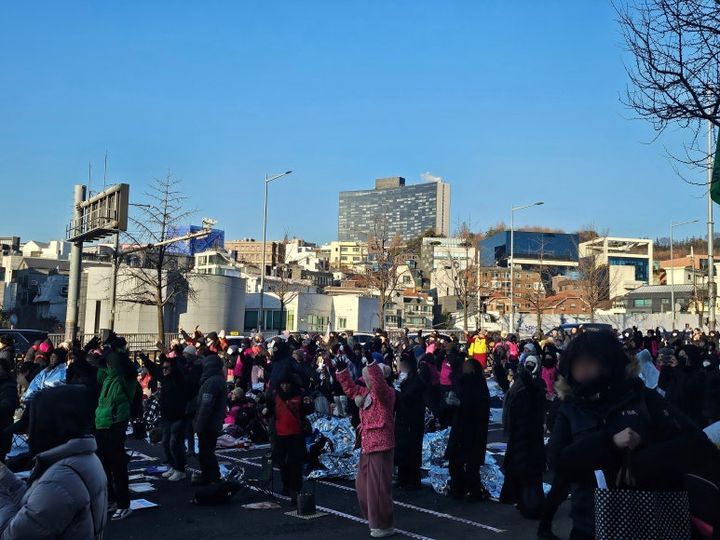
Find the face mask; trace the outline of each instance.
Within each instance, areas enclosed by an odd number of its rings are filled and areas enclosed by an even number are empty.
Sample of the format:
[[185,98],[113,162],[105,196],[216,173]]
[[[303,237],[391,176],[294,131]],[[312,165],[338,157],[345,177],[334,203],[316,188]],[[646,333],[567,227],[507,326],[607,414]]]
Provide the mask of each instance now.
[[710,361],[706,361],[708,360],[702,362],[704,363],[702,364],[704,368],[706,368],[710,367],[711,364]]
[[399,382],[402,382],[406,380],[408,375],[406,372],[400,372],[398,379]]

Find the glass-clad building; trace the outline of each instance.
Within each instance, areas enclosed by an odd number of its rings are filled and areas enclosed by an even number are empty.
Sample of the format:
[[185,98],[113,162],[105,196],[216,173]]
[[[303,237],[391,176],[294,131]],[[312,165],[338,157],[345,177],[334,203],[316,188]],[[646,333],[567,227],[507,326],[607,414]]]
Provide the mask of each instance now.
[[429,230],[434,230],[436,235],[448,235],[450,220],[450,185],[443,182],[431,182],[409,185],[405,185],[405,179],[400,177],[377,179],[375,189],[369,190],[340,192],[339,199],[338,240],[342,242],[347,241],[357,241],[366,242],[375,229],[375,222],[380,216],[390,238],[398,236],[404,241],[410,240]]
[[[516,264],[530,265],[543,263],[550,265],[577,266],[579,238],[577,234],[518,231],[514,231],[514,257]],[[511,236],[510,231],[501,231],[479,242],[481,266],[507,266],[510,254]]]

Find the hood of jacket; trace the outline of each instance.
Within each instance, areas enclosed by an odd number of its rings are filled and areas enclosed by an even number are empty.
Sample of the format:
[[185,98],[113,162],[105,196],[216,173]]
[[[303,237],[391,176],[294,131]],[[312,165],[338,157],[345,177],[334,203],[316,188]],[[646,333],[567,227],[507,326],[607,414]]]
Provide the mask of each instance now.
[[91,432],[93,420],[92,415],[93,407],[91,399],[85,386],[79,385],[63,385],[45,389],[37,393],[30,403],[30,410],[28,434],[28,441],[30,452],[36,456],[56,447],[63,445],[72,439],[82,438]]
[[[555,389],[560,399],[564,401],[572,399],[574,396],[573,388],[564,375],[558,375],[558,378],[555,384]],[[641,369],[640,363],[636,357],[633,357],[625,368],[625,381],[630,380],[638,377]]]
[[201,383],[212,377],[217,375],[222,376],[223,363],[218,355],[210,355],[203,358],[202,363],[202,368]]

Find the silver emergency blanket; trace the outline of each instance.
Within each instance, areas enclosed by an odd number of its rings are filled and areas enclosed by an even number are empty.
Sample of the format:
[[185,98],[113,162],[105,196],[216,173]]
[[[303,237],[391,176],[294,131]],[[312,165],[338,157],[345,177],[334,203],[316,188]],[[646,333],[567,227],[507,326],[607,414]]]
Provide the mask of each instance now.
[[498,383],[493,379],[488,379],[487,384],[488,388],[490,397],[500,397],[500,398],[504,397],[504,393]]
[[423,438],[422,451],[422,456],[421,469],[429,470],[433,467],[441,467],[445,465],[446,461],[444,455],[448,443],[450,428],[432,433],[426,433]]
[[[504,480],[504,476],[491,453],[486,452],[485,464],[481,466],[480,473],[482,482],[493,498],[499,498]],[[430,486],[439,494],[446,495],[449,491],[450,476],[447,466],[437,466],[433,465],[428,470],[428,476],[423,479],[423,483]]]
[[[350,423],[350,419],[315,415],[311,415],[309,419],[314,430],[317,430],[334,444],[334,451],[321,454],[318,461],[327,469],[319,469],[311,472],[308,478],[335,478],[351,480],[355,478],[360,457],[360,449],[354,449],[355,441],[355,433]],[[431,486],[438,493],[447,495],[449,487],[449,473],[444,455],[448,442],[450,428],[444,430],[425,434],[423,438],[422,455],[422,468],[428,471],[428,475],[422,482]],[[481,480],[493,498],[498,498],[504,481],[504,476],[491,453],[486,451],[485,464],[481,466]]]
[[307,477],[311,478],[326,478],[355,479],[360,457],[360,449],[354,449],[355,443],[355,432],[348,418],[339,418],[330,416],[312,415],[308,417],[312,425],[314,431],[316,430],[331,441],[335,451],[322,453],[319,457],[319,461],[325,468],[312,471]]

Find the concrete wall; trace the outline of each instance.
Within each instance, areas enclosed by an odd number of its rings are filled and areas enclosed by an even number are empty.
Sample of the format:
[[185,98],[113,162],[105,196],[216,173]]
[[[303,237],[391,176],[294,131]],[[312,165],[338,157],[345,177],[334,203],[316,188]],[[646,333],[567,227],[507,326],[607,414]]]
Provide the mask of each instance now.
[[245,280],[237,277],[214,275],[191,275],[189,279],[191,288],[195,291],[194,298],[188,298],[185,310],[179,314],[179,324],[185,328],[193,328],[198,324],[203,331],[218,331],[224,328],[227,332],[236,331],[242,334],[244,327],[245,305]]
[[[616,329],[621,330],[635,326],[643,332],[648,329],[659,327],[669,330],[672,328],[672,313],[657,313],[655,314],[622,314],[596,315],[595,322],[611,324]],[[546,332],[563,323],[577,323],[590,322],[588,317],[582,317],[551,315],[544,315],[542,319],[542,330]],[[521,336],[528,336],[533,334],[537,329],[535,314],[517,314],[515,323]],[[708,329],[698,323],[698,315],[677,313],[675,327],[682,330],[687,322],[692,328],[699,327]],[[503,329],[507,329],[509,325],[509,315],[499,321]]]
[[[96,329],[96,315],[99,308],[98,330],[109,328],[110,306],[110,292],[112,273],[112,268],[106,267],[90,267],[83,270],[87,277],[87,287],[85,297],[80,301],[85,303],[85,313],[83,331],[87,334],[93,334]],[[155,305],[145,305],[118,300],[116,305],[115,330],[117,334],[132,333],[157,333],[157,309]],[[119,300],[133,290],[133,278],[127,274],[125,269],[121,268],[119,273],[117,295]],[[177,320],[174,314],[173,306],[169,305],[165,307],[165,330],[177,330]]]

